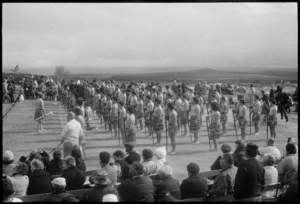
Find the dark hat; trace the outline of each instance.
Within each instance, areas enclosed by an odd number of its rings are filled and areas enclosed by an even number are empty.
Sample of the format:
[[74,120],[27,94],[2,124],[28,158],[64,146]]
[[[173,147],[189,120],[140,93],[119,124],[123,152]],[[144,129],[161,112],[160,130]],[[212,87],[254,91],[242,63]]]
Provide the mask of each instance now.
[[246,151],[249,156],[251,156],[255,157],[257,155],[258,151],[258,146],[257,145],[252,143],[248,143],[246,147]]

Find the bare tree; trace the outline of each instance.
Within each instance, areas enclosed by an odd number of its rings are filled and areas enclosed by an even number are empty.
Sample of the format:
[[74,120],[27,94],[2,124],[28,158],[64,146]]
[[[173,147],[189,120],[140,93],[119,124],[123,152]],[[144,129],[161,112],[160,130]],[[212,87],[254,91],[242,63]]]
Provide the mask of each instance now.
[[53,78],[56,81],[62,81],[64,78],[64,80],[68,80],[69,76],[70,78],[71,72],[63,66],[57,66],[55,70],[55,72]]

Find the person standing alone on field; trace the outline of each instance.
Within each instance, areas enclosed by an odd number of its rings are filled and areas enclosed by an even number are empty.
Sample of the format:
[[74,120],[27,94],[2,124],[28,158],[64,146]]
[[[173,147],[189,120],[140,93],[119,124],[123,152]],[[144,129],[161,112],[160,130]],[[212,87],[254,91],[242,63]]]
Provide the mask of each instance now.
[[42,97],[44,96],[40,93],[38,96],[38,100],[37,98],[35,107],[35,113],[34,120],[38,119],[37,122],[38,122],[37,127],[37,132],[40,132],[45,130],[44,128],[43,130],[42,123],[43,117],[47,116],[45,115],[44,102]]
[[177,129],[177,113],[174,109],[174,107],[172,103],[168,103],[167,108],[170,110],[167,112],[171,112],[169,114],[169,119],[168,130],[171,141],[172,151],[170,154],[175,154],[176,145],[175,138],[176,133]]

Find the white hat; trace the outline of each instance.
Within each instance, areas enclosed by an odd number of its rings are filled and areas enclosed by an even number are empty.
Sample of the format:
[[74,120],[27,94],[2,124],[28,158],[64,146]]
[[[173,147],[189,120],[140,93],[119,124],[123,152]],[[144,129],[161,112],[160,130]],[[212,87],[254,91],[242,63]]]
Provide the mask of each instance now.
[[3,161],[10,161],[14,159],[14,157],[13,153],[9,150],[5,151],[3,153]]
[[103,196],[102,202],[118,202],[118,199],[116,195],[112,194],[107,194]]
[[159,173],[164,175],[166,177],[173,175],[173,171],[171,166],[167,165],[162,166],[159,170]]
[[163,147],[158,148],[155,150],[155,154],[157,158],[163,160],[165,163],[166,159],[165,159],[167,155],[166,149],[163,145]]
[[66,186],[66,182],[65,178],[61,177],[57,177],[59,178],[55,178],[51,183],[56,185],[65,186]]

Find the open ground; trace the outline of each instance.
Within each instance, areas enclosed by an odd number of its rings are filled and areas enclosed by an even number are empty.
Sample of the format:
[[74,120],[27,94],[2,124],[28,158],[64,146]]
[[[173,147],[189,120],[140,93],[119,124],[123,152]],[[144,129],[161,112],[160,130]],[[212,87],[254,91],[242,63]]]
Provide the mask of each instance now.
[[[35,105],[35,100],[26,100],[23,102],[17,103],[7,116],[3,121],[3,150],[10,150],[14,153],[16,162],[22,155],[27,156],[34,148],[40,148],[49,152],[60,143],[60,135],[66,122],[66,113],[59,103],[53,106],[53,101],[45,101],[45,108],[46,112],[53,111],[54,115],[46,117],[43,124],[46,131],[41,133],[36,133],[36,124],[33,120]],[[229,121],[227,128],[227,136],[222,136],[219,140],[218,152],[210,152],[206,124],[205,125],[206,110],[203,118],[203,122],[200,131],[200,144],[192,144],[190,136],[182,137],[180,131],[176,137],[176,155],[167,155],[167,161],[173,168],[174,174],[181,182],[187,175],[186,167],[189,162],[197,162],[200,166],[200,171],[206,171],[210,170],[210,166],[221,153],[220,148],[223,143],[228,143],[235,149],[234,141],[237,140],[234,129],[231,108],[228,115]],[[104,126],[100,126],[100,122],[95,116],[91,125],[98,126],[99,130],[86,131],[87,144],[86,145],[86,152],[87,158],[85,161],[87,166],[87,170],[95,169],[100,167],[98,156],[100,151],[107,151],[111,154],[118,149],[125,151],[125,148],[121,145],[120,147],[117,139],[112,139],[111,132],[105,131]],[[284,120],[280,120],[280,115],[277,116],[278,120],[276,145],[282,153],[284,151],[286,142],[288,137],[294,137],[298,143],[298,116],[292,107],[288,123]],[[141,153],[143,149],[148,148],[154,151],[158,146],[152,146],[152,137],[145,137],[145,133],[138,132],[136,150]],[[246,141],[256,143],[261,147],[266,145],[266,126],[260,127],[260,136],[250,135],[250,127],[247,128],[247,132]],[[162,139],[162,145],[166,144],[165,132]],[[5,104],[2,109],[3,113],[9,105]],[[240,130],[238,130],[238,137],[240,140]],[[255,129],[252,126],[252,135]],[[169,152],[171,148],[169,139]]]

